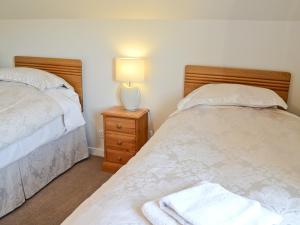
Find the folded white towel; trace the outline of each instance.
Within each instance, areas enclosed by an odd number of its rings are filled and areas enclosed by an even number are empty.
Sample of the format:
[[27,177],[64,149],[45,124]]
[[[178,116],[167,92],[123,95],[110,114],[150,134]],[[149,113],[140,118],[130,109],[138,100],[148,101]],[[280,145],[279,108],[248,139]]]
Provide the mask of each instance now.
[[[152,222],[163,215],[167,219],[166,215],[176,220],[178,224],[187,225],[191,224],[194,225],[277,225],[282,221],[282,217],[264,208],[256,201],[250,200],[235,194],[228,191],[218,184],[203,182],[201,184],[167,196],[160,199],[159,204],[160,209],[165,212],[165,214],[161,214],[158,207],[155,208],[156,215],[152,213],[153,220],[148,220],[155,225],[159,225],[159,223]],[[151,217],[150,215],[154,210],[149,210],[146,218]],[[170,223],[162,223],[165,225],[174,224]]]
[[159,205],[157,201],[151,201],[146,203],[145,203],[142,208],[142,211],[145,217],[154,225],[181,225],[178,223],[172,218],[159,208]]

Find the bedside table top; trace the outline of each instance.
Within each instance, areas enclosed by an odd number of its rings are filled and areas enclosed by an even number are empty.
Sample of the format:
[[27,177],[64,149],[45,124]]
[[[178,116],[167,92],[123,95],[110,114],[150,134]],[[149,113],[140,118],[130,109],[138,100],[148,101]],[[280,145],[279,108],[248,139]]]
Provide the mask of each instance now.
[[135,111],[130,111],[126,110],[121,106],[116,106],[111,108],[110,108],[101,113],[103,114],[101,115],[108,116],[119,117],[137,119],[141,117],[145,114],[149,112],[149,109],[143,108],[141,108]]

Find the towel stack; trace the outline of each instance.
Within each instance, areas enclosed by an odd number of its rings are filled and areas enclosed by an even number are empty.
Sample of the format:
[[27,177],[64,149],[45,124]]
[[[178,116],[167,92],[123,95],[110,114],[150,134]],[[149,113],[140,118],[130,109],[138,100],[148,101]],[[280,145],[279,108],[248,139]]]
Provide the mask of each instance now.
[[157,201],[151,201],[144,204],[142,210],[146,218],[154,225],[275,225],[280,224],[282,220],[281,216],[262,207],[260,203],[240,196],[230,192],[223,188],[221,185],[207,182],[202,182],[201,184],[164,197]]

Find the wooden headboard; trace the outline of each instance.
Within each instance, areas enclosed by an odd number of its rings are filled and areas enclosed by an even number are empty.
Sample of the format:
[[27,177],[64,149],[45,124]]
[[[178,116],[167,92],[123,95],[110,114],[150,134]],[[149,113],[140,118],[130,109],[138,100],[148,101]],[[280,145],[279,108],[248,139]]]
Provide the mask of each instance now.
[[249,85],[267,88],[274,91],[286,101],[288,100],[289,87],[290,83],[291,74],[287,72],[271,71],[263,70],[243,69],[235,68],[213,67],[207,66],[187,65],[185,68],[184,93],[184,96],[188,95],[191,91],[203,85],[213,83],[229,83]]
[[27,67],[39,69],[52,73],[62,78],[72,85],[79,96],[81,104],[83,103],[82,79],[82,64],[80,60],[74,59],[51,58],[38,57],[20,56],[15,56],[15,67]]

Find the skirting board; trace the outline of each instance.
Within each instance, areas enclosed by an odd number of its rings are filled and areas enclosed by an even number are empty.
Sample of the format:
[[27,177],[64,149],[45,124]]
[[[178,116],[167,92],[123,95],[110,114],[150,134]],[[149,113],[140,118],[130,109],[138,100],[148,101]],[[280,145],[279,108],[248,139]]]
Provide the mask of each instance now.
[[102,148],[88,147],[90,154],[93,155],[97,156],[104,157],[104,149]]

